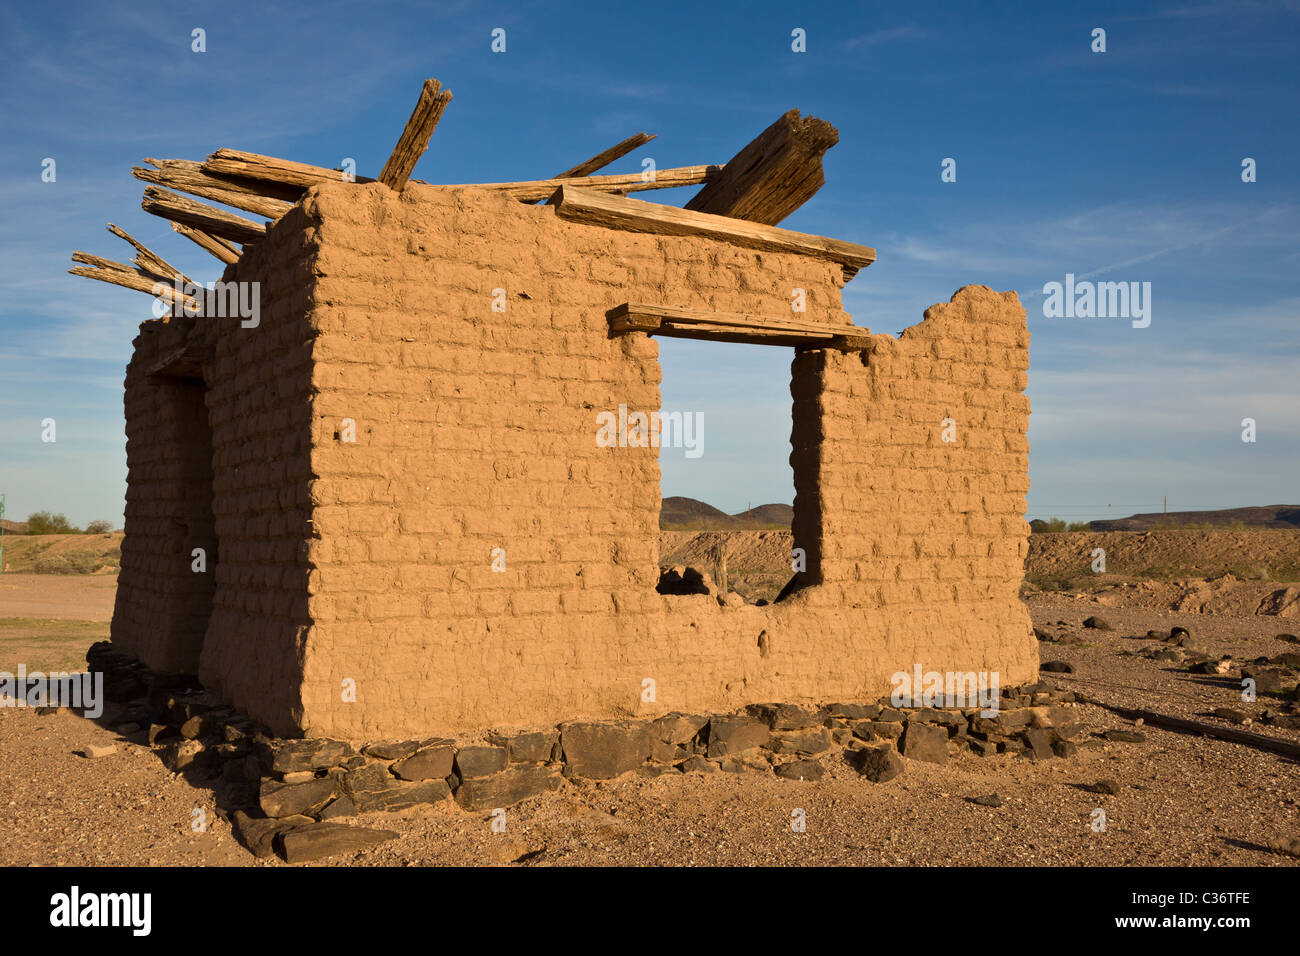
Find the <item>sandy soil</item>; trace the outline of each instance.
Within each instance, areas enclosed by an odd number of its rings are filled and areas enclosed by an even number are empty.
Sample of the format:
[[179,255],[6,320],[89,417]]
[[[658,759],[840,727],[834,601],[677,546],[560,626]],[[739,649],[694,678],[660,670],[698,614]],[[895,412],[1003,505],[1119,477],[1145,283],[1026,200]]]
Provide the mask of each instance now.
[[0,575],[0,618],[36,618],[106,622],[111,620],[117,580],[116,573],[101,575],[59,575],[6,572]]
[[[1036,762],[1006,755],[983,759],[965,753],[941,767],[907,760],[905,774],[885,784],[870,784],[848,767],[829,760],[828,777],[819,783],[789,782],[765,775],[672,775],[651,779],[632,775],[602,783],[572,783],[508,810],[506,833],[492,833],[487,813],[464,813],[451,803],[394,814],[364,814],[357,822],[396,830],[400,837],[365,852],[323,861],[321,865],[783,864],[1208,865],[1294,866],[1300,861],[1266,852],[1267,839],[1300,832],[1300,763],[1238,745],[1145,727],[1146,744],[1107,743],[1093,734],[1128,724],[1102,708],[1085,706],[1086,745],[1073,759]],[[0,709],[0,764],[24,771],[0,775],[0,864],[286,865],[274,860],[256,861],[236,845],[209,789],[170,774],[145,746],[67,712],[38,717],[32,710]],[[1036,626],[1064,641],[1040,644],[1044,658],[1074,663],[1075,675],[1051,675],[1059,684],[1111,703],[1200,717],[1217,705],[1245,707],[1235,686],[1134,655],[1148,629],[1184,624],[1207,651],[1244,658],[1296,649],[1274,638],[1277,622],[1268,618],[1176,615],[1165,611],[1105,608],[1089,598],[1049,595],[1029,599]],[[118,753],[92,761],[73,753],[87,743],[117,742]],[[1120,782],[1120,794],[1101,796],[1082,789],[1103,777]],[[1084,630],[1082,619],[1099,612],[1115,626],[1113,631]],[[1102,806],[1109,821],[1105,833],[1092,832],[1091,813]],[[995,792],[1003,798],[999,808],[980,807],[968,799]],[[793,832],[791,813],[804,811],[806,831]],[[1300,739],[1298,732],[1256,728],[1276,736]],[[206,832],[191,831],[202,809]]]

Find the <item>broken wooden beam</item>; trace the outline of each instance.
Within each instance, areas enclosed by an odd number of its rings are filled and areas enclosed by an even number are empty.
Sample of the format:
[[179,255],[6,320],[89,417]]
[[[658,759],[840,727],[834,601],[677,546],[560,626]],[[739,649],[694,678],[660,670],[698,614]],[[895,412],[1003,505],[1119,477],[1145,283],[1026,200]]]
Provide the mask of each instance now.
[[846,281],[876,260],[876,253],[872,248],[825,237],[796,232],[728,217],[692,211],[628,198],[605,195],[592,190],[566,185],[560,187],[548,202],[563,219],[609,228],[666,235],[700,236],[755,249],[803,255],[841,264]]
[[140,243],[119,227],[109,222],[107,226],[108,230],[134,247],[138,253],[134,259],[135,265],[145,272],[169,278],[179,278],[184,283],[195,284],[178,269]]
[[352,178],[342,171],[226,148],[221,148],[212,153],[201,166],[205,172],[297,187],[304,191],[311,186],[326,182],[350,182],[369,183],[375,180],[359,176]]
[[175,188],[185,191],[182,186],[187,182],[207,185],[240,193],[280,200],[292,204],[303,196],[304,187],[265,180],[260,180],[211,172],[205,169],[205,163],[190,160],[145,158],[144,162],[157,168],[160,173],[178,183]]
[[630,137],[577,165],[556,175],[553,179],[562,179],[588,176],[655,138],[655,134],[642,132]]
[[141,206],[145,211],[163,218],[195,227],[214,236],[242,243],[258,241],[265,238],[267,225],[258,223],[154,186],[147,186]]
[[159,186],[184,192],[260,215],[273,220],[278,219],[293,207],[291,202],[252,192],[251,190],[230,188],[231,177],[219,177],[203,172],[201,164],[181,165],[182,161],[168,161],[169,165],[159,169],[134,167],[131,174],[139,180]]
[[1284,739],[1164,714],[1147,710],[1124,707],[1107,703],[1076,692],[1079,702],[1097,706],[1127,719],[1183,733],[1206,736],[1247,746],[1300,761],[1300,743]]
[[705,182],[720,172],[723,167],[708,165],[657,170],[653,178],[647,179],[640,173],[517,182],[454,184],[458,187],[470,187],[500,192],[524,202],[550,199],[561,186],[571,185],[598,192],[613,193],[662,189]]
[[781,222],[814,195],[825,182],[822,161],[823,154],[838,142],[839,133],[829,122],[813,117],[801,117],[796,108],[783,115],[726,163],[724,174],[711,181],[684,206],[689,210],[727,216],[770,225]]
[[850,325],[833,325],[767,316],[703,311],[639,303],[624,303],[609,311],[607,317],[611,332],[617,334],[638,331],[660,336],[755,344],[824,348],[853,351],[870,347],[870,332],[866,328]]
[[187,238],[226,264],[237,262],[241,254],[239,247],[227,240],[219,238],[194,227],[173,221],[170,224],[174,231]]
[[184,297],[175,290],[174,279],[151,274],[123,263],[82,252],[77,250],[72,257],[73,261],[86,264],[67,270],[70,274],[93,279],[131,289],[164,299],[171,303],[183,298],[190,307],[197,309],[198,303],[193,299]]
[[418,161],[427,149],[430,140],[453,94],[448,90],[443,90],[438,80],[430,78],[425,81],[416,105],[378,179],[398,193],[404,189]]

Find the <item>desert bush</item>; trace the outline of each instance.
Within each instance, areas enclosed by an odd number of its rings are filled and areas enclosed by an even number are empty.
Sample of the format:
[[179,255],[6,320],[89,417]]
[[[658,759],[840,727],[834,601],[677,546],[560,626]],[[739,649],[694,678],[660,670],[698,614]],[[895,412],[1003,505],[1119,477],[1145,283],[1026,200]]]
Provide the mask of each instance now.
[[1056,517],[1049,519],[1036,519],[1031,522],[1031,529],[1033,533],[1087,532],[1091,530],[1088,522],[1068,522]]
[[90,534],[101,534],[110,532],[114,529],[112,522],[105,520],[95,520],[86,525],[83,533]]
[[41,511],[30,514],[27,520],[27,535],[56,534],[74,534],[81,533],[79,529],[72,525],[64,514],[52,514],[47,511]]

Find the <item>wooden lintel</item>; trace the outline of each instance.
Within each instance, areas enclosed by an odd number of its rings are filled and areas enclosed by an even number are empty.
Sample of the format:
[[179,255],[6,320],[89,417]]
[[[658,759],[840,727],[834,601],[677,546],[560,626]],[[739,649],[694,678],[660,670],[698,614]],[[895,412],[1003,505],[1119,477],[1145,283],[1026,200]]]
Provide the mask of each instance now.
[[625,302],[609,311],[607,317],[611,332],[616,335],[637,331],[660,336],[755,344],[839,349],[845,351],[859,350],[870,346],[869,330],[864,327],[822,324],[776,317],[704,311]]
[[400,192],[406,185],[418,161],[425,151],[447,105],[452,98],[452,92],[442,89],[438,80],[430,78],[425,81],[416,105],[378,179],[393,190]]
[[838,142],[839,133],[829,122],[813,117],[802,117],[796,108],[787,112],[735,155],[727,164],[723,175],[711,181],[685,205],[687,209],[775,225],[787,217],[814,195],[825,182],[821,159],[824,153]]
[[666,235],[700,236],[755,249],[803,255],[840,264],[846,280],[876,260],[875,249],[839,240],[782,229],[777,227],[606,194],[565,184],[547,201],[563,219],[609,228]]
[[174,350],[150,365],[145,371],[146,376],[160,375],[169,377],[192,378],[202,378],[202,364],[211,359],[214,353],[212,347],[197,347],[190,344]]

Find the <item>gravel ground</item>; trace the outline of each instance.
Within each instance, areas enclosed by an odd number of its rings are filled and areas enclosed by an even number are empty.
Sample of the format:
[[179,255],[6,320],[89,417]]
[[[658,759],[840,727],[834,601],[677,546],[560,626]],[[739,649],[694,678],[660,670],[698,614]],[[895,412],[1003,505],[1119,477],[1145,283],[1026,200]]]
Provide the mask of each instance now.
[[[908,760],[902,777],[872,785],[832,757],[822,782],[786,782],[769,775],[626,776],[611,782],[576,782],[507,810],[505,833],[493,833],[488,813],[464,813],[451,803],[394,814],[365,814],[355,822],[395,830],[399,838],[355,855],[335,857],[315,865],[933,865],[1213,865],[1296,866],[1300,861],[1264,849],[1270,838],[1300,833],[1300,763],[1238,745],[1146,727],[1144,744],[1106,743],[1093,734],[1131,725],[1100,707],[1084,706],[1084,745],[1072,759],[1035,762],[1006,755],[981,759],[965,752],[942,767]],[[256,861],[235,843],[210,791],[171,775],[148,749],[68,712],[42,716],[28,709],[0,709],[0,865],[286,865],[276,860]],[[1038,596],[1029,600],[1036,625],[1067,642],[1040,644],[1044,660],[1069,660],[1077,673],[1050,678],[1108,703],[1203,719],[1208,708],[1243,705],[1234,685],[1124,653],[1148,644],[1132,636],[1181,623],[1212,653],[1244,658],[1296,649],[1273,638],[1284,627],[1274,620],[1099,607],[1089,599]],[[84,745],[116,742],[115,755],[90,760],[73,753]],[[1098,795],[1083,788],[1105,777],[1120,782],[1118,795]],[[1098,612],[1114,625],[1113,631],[1084,630],[1082,619]],[[969,799],[997,792],[1004,803],[992,809]],[[1106,832],[1092,831],[1092,813],[1105,809]],[[1257,726],[1260,732],[1300,740],[1298,733]],[[206,832],[192,832],[197,810],[205,811]],[[795,811],[802,811],[803,833],[791,827]]]

